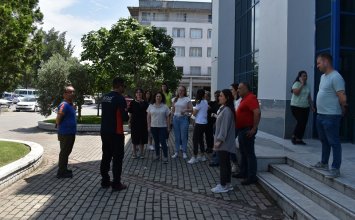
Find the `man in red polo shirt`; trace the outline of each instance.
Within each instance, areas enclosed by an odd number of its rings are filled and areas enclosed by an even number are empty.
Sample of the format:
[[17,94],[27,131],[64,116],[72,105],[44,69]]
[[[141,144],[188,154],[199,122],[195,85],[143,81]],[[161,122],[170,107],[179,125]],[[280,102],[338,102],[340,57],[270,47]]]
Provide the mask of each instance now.
[[255,136],[257,132],[258,125],[260,121],[261,114],[258,101],[255,95],[250,91],[250,87],[248,83],[243,82],[239,84],[238,89],[239,94],[242,99],[236,113],[237,127],[239,132],[238,136],[240,153],[241,153],[241,163],[240,172],[232,177],[246,179],[241,182],[242,185],[249,185],[257,182],[256,174],[257,168],[257,164],[254,145],[255,143]]

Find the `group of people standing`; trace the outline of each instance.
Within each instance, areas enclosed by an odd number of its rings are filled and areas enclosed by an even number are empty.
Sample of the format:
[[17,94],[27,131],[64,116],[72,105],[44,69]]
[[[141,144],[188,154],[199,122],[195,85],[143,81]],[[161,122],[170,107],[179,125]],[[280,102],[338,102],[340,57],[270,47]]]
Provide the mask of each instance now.
[[[144,147],[147,143],[150,149],[155,151],[155,161],[161,161],[168,164],[168,153],[167,140],[172,127],[175,139],[175,150],[171,157],[178,158],[181,150],[183,159],[187,159],[188,132],[191,118],[195,120],[192,140],[193,144],[193,154],[187,163],[193,164],[207,160],[206,153],[213,153],[210,166],[220,166],[220,183],[210,190],[215,193],[221,193],[233,190],[231,183],[231,177],[244,179],[240,184],[248,185],[256,182],[257,161],[255,154],[255,138],[260,120],[261,114],[258,100],[252,92],[249,84],[245,82],[231,85],[230,89],[215,92],[215,101],[211,101],[211,93],[198,89],[195,108],[184,86],[179,86],[175,98],[164,83],[161,90],[153,95],[149,91],[145,92],[141,89],[136,89],[135,98],[128,106],[123,95],[125,89],[124,80],[116,77],[113,81],[113,90],[102,97],[102,119],[101,123],[102,157],[100,168],[102,179],[100,185],[104,188],[112,187],[113,190],[122,190],[128,187],[121,182],[122,164],[124,153],[124,137],[123,125],[125,121],[129,121],[133,148],[132,159],[144,159]],[[291,110],[297,121],[291,143],[304,145],[303,137],[307,122],[310,109],[317,112],[317,128],[322,147],[321,161],[312,166],[317,169],[329,170],[329,176],[334,178],[340,176],[341,154],[341,147],[339,134],[341,118],[345,113],[347,107],[344,81],[340,74],[332,68],[332,57],[328,54],[322,54],[317,57],[317,67],[322,73],[317,99],[317,109],[313,106],[306,71],[300,71],[292,87]],[[73,178],[73,172],[67,168],[68,158],[74,145],[76,129],[75,108],[73,104],[74,89],[71,85],[64,88],[64,100],[58,107],[56,123],[58,127],[58,139],[60,143],[58,178]],[[235,173],[237,161],[236,152],[237,148],[236,141],[237,136],[241,158],[239,173]],[[328,164],[331,148],[333,152],[333,163],[330,170]],[[111,161],[113,178],[112,182],[109,174]],[[154,147],[151,146],[154,139]]]

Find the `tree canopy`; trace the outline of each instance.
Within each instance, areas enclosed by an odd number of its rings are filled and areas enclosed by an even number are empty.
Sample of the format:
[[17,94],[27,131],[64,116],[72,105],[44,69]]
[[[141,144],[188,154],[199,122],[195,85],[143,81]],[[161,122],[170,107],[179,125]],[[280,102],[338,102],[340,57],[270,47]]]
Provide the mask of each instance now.
[[175,54],[172,44],[173,40],[161,30],[154,27],[141,26],[136,19],[121,19],[112,26],[110,30],[102,28],[97,31],[92,31],[82,37],[82,43],[84,50],[81,55],[82,61],[88,61],[92,62],[91,71],[95,73],[96,77],[95,83],[97,91],[105,91],[110,89],[111,83],[111,79],[118,75],[124,78],[131,89],[140,87],[145,89],[156,90],[159,88],[162,82],[166,82],[171,88],[175,88],[181,78],[181,74],[176,69],[174,65],[173,58]]
[[41,36],[36,27],[36,25],[42,21],[43,16],[38,6],[38,0],[29,0],[25,1],[13,0],[2,0],[0,6],[0,28],[1,26],[0,36],[0,92],[10,89],[16,86],[21,79],[21,77],[28,68],[33,65],[33,63],[36,59],[36,57],[41,49]]

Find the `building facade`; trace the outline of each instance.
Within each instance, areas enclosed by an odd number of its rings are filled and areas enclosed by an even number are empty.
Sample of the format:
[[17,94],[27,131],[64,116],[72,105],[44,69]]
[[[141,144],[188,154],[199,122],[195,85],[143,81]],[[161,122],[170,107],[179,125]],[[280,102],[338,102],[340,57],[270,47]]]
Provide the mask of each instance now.
[[[312,88],[312,98],[316,98],[321,73],[317,70],[315,60],[318,53],[329,52],[334,56],[334,67],[341,73],[345,80],[350,113],[343,119],[341,133],[342,139],[354,141],[355,137],[355,99],[354,95],[355,83],[355,32],[352,27],[355,22],[355,2],[338,0],[275,0],[271,1],[263,0],[213,0],[213,10],[224,15],[216,17],[213,23],[213,29],[217,30],[216,37],[213,41],[213,48],[222,48],[233,44],[233,48],[228,51],[229,56],[227,60],[220,54],[224,51],[217,50],[215,56],[219,58],[212,68],[212,79],[217,79],[212,84],[212,90],[228,87],[230,83],[220,78],[232,78],[233,82],[246,81],[250,83],[260,102],[262,111],[262,118],[259,129],[284,138],[289,138],[292,134],[295,122],[290,111],[291,88],[299,70],[307,70],[309,78],[308,82]],[[221,30],[220,20],[226,19],[223,17],[233,17],[233,24],[230,29]],[[315,136],[314,115],[311,115],[306,133],[308,137]],[[227,65],[223,68],[232,70],[228,75],[218,67],[222,62]],[[233,35],[233,40],[225,37]]]
[[186,86],[190,97],[194,97],[197,89],[203,88],[210,91],[211,80],[212,42],[212,3],[196,2],[170,1],[146,0],[139,0],[139,7],[128,7],[132,17],[136,18],[141,24],[154,26],[165,30],[167,34],[174,38],[173,44],[176,54],[174,58],[175,67],[183,73],[181,84]]

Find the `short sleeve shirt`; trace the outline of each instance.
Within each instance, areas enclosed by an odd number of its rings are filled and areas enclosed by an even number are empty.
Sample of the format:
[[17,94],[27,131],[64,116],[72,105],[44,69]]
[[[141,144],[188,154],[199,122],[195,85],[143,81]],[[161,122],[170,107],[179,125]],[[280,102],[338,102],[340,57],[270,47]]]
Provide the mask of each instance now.
[[237,122],[237,127],[238,129],[249,128],[253,127],[254,123],[254,110],[259,108],[259,103],[255,95],[251,93],[249,93],[243,98],[242,99],[237,110],[236,118]]
[[[310,94],[310,89],[308,85],[309,84],[305,84],[301,90],[300,94],[298,95],[292,94],[291,101],[291,106],[293,106],[303,108],[307,108],[310,106],[308,98]],[[293,84],[292,89],[297,89],[301,87],[301,83],[297,81]]]
[[167,127],[167,117],[169,116],[170,112],[169,108],[164,104],[160,104],[159,106],[155,104],[150,104],[147,110],[147,113],[149,113],[151,117],[151,122],[150,126],[153,127]]
[[77,129],[76,116],[76,111],[73,105],[70,103],[63,101],[58,107],[58,114],[62,114],[63,116],[61,121],[58,126],[58,134],[63,135],[69,135],[76,134]]
[[336,71],[330,72],[332,73],[322,75],[321,78],[319,86],[319,91],[318,91],[316,103],[317,103],[317,114],[334,115],[341,115],[342,111],[337,94],[336,93],[340,91],[345,91],[345,84],[344,80],[340,74]]
[[207,118],[208,106],[208,102],[205,100],[201,100],[201,102],[196,105],[195,108],[197,110],[198,110],[197,114],[195,118],[195,122],[198,124],[207,124]]
[[191,102],[191,99],[187,97],[182,97],[184,98],[178,98],[178,100],[173,104],[175,108],[175,110],[174,115],[177,116],[181,116],[182,111],[185,111],[188,107],[188,103]]

